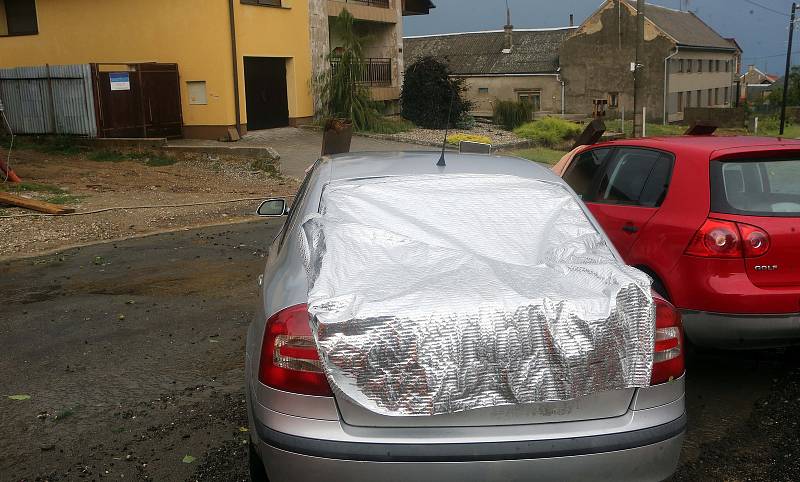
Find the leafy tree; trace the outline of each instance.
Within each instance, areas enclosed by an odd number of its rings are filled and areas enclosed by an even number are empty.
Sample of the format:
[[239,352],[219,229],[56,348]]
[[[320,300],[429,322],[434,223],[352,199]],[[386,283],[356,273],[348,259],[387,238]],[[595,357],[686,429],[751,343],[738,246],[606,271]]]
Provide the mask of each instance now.
[[[791,68],[789,76],[789,87],[787,99],[787,105],[792,106],[800,106],[800,66],[795,66]],[[780,79],[780,86],[772,90],[768,97],[768,102],[772,105],[779,105],[782,103],[783,95],[783,79]]]
[[[404,84],[401,95],[402,116],[417,125],[425,128],[440,129],[457,126],[467,117],[473,103],[463,97],[466,89],[464,78],[452,78],[448,65],[432,57],[428,56],[420,59],[408,66],[405,72]],[[450,109],[450,124],[446,123]]]
[[380,122],[380,115],[370,97],[369,90],[362,81],[365,76],[366,64],[363,49],[364,38],[357,33],[354,27],[354,17],[344,8],[332,25],[332,29],[341,41],[341,45],[330,53],[327,58],[332,67],[317,80],[324,117],[349,119],[357,130],[369,130]]

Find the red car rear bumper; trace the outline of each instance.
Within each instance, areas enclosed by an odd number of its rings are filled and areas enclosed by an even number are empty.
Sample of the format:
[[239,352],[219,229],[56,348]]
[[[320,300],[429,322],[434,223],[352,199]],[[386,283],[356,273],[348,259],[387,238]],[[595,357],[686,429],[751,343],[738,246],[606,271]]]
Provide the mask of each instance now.
[[713,313],[698,311],[684,310],[682,314],[685,333],[692,342],[700,346],[731,349],[765,348],[778,347],[800,344],[800,314],[784,315],[740,315]]

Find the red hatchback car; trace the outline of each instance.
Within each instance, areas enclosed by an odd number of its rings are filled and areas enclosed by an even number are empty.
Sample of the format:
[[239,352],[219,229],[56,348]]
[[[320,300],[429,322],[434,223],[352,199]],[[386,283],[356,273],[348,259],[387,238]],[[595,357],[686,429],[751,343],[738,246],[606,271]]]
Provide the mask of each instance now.
[[654,288],[681,310],[687,337],[698,345],[724,348],[782,346],[800,342],[800,141],[770,138],[698,136],[681,136],[614,141],[578,148],[553,168],[584,200],[626,262],[652,275]]

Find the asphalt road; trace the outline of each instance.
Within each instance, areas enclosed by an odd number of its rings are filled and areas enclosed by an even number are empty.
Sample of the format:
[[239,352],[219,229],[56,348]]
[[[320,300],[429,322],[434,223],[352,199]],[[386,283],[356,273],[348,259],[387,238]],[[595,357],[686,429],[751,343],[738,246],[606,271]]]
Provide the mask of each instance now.
[[[252,223],[167,234],[71,250],[58,255],[0,263],[0,473],[1,481],[124,479],[246,481],[246,418],[243,391],[244,337],[255,308],[256,278],[263,267],[265,248],[279,226],[273,223]],[[795,412],[800,402],[800,362],[793,351],[705,352],[690,356],[687,392],[690,427],[677,480],[800,480],[800,446]],[[30,396],[22,400],[7,398],[14,395]]]

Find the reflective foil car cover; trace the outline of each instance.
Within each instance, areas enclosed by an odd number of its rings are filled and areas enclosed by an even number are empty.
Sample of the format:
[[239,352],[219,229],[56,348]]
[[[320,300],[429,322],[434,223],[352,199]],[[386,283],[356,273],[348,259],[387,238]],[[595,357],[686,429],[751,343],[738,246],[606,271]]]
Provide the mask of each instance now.
[[619,262],[571,192],[558,183],[511,176],[449,175],[444,174],[337,181],[325,186],[319,212],[304,220],[301,233],[309,284],[308,309],[322,364],[333,387],[363,407],[383,415],[434,415],[500,405],[569,400],[600,391],[650,385],[655,325],[655,309],[648,276]]

